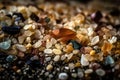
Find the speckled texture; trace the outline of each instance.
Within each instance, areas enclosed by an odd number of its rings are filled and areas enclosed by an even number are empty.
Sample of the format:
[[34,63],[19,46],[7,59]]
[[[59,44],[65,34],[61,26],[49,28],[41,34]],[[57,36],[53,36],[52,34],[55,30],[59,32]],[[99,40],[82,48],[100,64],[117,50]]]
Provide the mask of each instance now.
[[29,0],[24,1],[22,0],[18,0],[16,1],[6,1],[0,2],[0,80],[119,80],[120,76],[120,47],[120,7],[113,4],[107,3],[107,0],[104,3],[95,1],[91,2],[87,2],[86,0],[78,1],[79,0],[74,1],[60,0],[55,1],[53,0],[37,0],[33,2]]

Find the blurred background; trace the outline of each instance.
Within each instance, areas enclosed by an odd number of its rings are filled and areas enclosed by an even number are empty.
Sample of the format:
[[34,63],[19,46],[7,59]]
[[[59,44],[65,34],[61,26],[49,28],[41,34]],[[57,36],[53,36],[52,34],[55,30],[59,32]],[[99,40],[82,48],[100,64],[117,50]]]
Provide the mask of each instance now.
[[0,9],[3,8],[5,7],[3,6],[12,5],[26,5],[27,6],[32,5],[36,6],[41,4],[49,2],[52,3],[65,3],[69,5],[67,6],[71,6],[71,4],[77,5],[75,4],[82,6],[83,5],[85,7],[97,10],[97,9],[101,10],[105,9],[106,11],[115,9],[116,11],[116,9],[119,10],[118,12],[120,12],[120,4],[120,0],[0,0]]
[[26,3],[27,4],[32,3],[36,3],[41,2],[39,3],[44,2],[66,2],[75,1],[86,4],[90,2],[98,2],[111,3],[116,5],[120,5],[120,0],[0,0],[0,2],[7,4],[10,3],[14,2],[18,2],[23,3],[24,1],[24,5]]

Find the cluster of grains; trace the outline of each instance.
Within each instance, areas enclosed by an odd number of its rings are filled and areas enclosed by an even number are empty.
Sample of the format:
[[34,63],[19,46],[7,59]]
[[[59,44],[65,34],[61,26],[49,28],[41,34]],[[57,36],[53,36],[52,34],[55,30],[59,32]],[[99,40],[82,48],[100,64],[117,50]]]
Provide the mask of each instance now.
[[3,79],[12,80],[68,80],[118,80],[120,77],[120,64],[119,60],[120,54],[120,17],[119,13],[120,13],[119,9],[111,11],[107,10],[97,11],[99,10],[94,10],[87,8],[82,4],[81,5],[77,3],[73,2],[68,4],[64,3],[54,3],[46,2],[46,3],[33,6],[23,6],[15,4],[14,5],[6,6],[3,9],[4,5],[0,4],[0,61],[0,80],[5,80]]

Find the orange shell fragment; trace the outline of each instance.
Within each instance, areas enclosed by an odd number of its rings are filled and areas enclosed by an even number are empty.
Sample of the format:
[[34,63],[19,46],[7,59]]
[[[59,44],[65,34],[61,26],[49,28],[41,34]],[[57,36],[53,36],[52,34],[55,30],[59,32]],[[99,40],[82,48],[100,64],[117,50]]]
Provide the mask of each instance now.
[[61,29],[56,29],[51,32],[51,36],[57,39],[58,39],[63,42],[66,42],[72,39],[75,39],[76,37],[76,32],[73,31],[69,29],[65,28],[59,28]]

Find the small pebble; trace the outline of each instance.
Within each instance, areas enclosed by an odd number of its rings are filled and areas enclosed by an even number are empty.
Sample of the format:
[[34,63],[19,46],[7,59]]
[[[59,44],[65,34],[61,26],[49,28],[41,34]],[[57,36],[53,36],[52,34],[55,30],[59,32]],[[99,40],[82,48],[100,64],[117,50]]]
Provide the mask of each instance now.
[[63,54],[61,57],[61,60],[65,60],[66,58],[65,54],[64,56]]
[[3,26],[2,29],[2,31],[8,34],[15,35],[13,34],[18,34],[20,31],[20,27],[18,26]]
[[91,50],[90,53],[90,55],[95,55],[96,51],[95,53],[95,50]]
[[32,48],[32,44],[28,43],[29,44],[25,44],[27,45],[25,46],[27,50],[31,49]]
[[32,5],[27,8],[31,11],[30,12],[38,13],[38,9]]
[[57,42],[58,41],[54,38],[51,38],[51,41],[49,41],[53,44],[56,44]]
[[93,72],[93,70],[92,69],[88,69],[84,71],[86,72],[84,73],[89,74]]
[[75,67],[74,63],[69,63],[68,65],[70,69],[74,69]]
[[63,67],[67,70],[69,70],[69,67],[67,66]]
[[55,46],[57,49],[61,49],[61,45],[59,44],[55,44]]
[[53,49],[53,53],[57,55],[63,54],[61,53],[63,52],[59,49]]
[[115,63],[114,59],[110,56],[107,56],[105,59],[105,63],[106,65],[110,65]]
[[48,23],[50,22],[50,18],[49,17],[45,17],[45,22]]
[[28,25],[26,25],[22,28],[25,30],[31,29],[32,25],[30,24]]
[[81,56],[81,61],[80,61],[83,67],[84,66],[88,66],[89,64],[89,62],[83,53]]
[[59,61],[60,57],[60,55],[56,55],[53,60],[56,62]]
[[92,36],[94,32],[93,30],[94,29],[90,27],[89,29],[88,27],[88,36]]
[[[80,32],[79,30],[76,36],[78,38],[77,41],[79,41],[81,44],[85,44],[83,43],[87,44],[88,40],[88,36],[83,34],[87,34],[88,33],[86,28],[80,28]],[[82,34],[81,35],[81,33],[82,33]]]
[[96,22],[99,22],[102,17],[102,13],[99,11],[94,12],[96,13],[91,14],[91,19]]
[[97,75],[102,76],[106,75],[105,74],[105,71],[102,69],[97,69],[96,71]]
[[80,67],[81,66],[80,62],[76,62],[78,63],[75,63],[75,67]]
[[81,44],[76,41],[72,40],[70,41],[72,44],[74,49],[79,49],[83,46]]
[[51,59],[51,57],[46,57],[45,59],[46,61],[50,61]]
[[53,67],[50,63],[48,66],[47,64],[46,70],[50,71],[51,69],[52,71]]
[[41,34],[40,30],[35,30],[35,38],[41,39],[40,38]]
[[16,38],[12,38],[12,41],[15,45],[17,43],[17,39]]
[[49,76],[49,72],[45,72],[44,74],[45,76]]
[[117,41],[117,37],[114,36],[110,39],[107,40],[112,44],[116,42]]
[[108,42],[104,42],[104,43],[101,48],[101,49],[104,53],[109,52],[110,52],[113,46],[112,44]]
[[83,47],[83,51],[82,49],[83,53],[88,54],[92,51],[92,47]]
[[46,49],[45,48],[44,53],[48,54],[52,54],[52,49]]
[[15,60],[15,56],[11,55],[9,55],[8,57],[7,55],[6,61],[11,62],[13,62]]
[[20,73],[22,71],[19,69],[15,72]]
[[66,73],[60,73],[58,77],[60,80],[67,80],[68,78],[68,74]]
[[13,15],[15,15],[21,19],[22,21],[26,21],[25,20],[22,13],[13,13]]
[[99,68],[100,68],[100,64],[96,63],[91,63],[89,66],[89,68],[93,68],[91,69],[95,70]]
[[51,74],[50,73],[49,78],[52,78],[55,77]]
[[67,59],[69,60],[73,57],[73,53],[71,53],[67,55]]
[[21,36],[20,37],[19,35],[18,40],[21,45],[24,41],[26,37],[23,35]]
[[28,30],[24,32],[24,36],[28,37],[33,35],[35,33],[29,30]]
[[16,48],[21,51],[24,52],[26,51],[26,47],[25,46],[20,44],[16,44]]
[[69,53],[73,51],[74,49],[72,45],[70,44],[66,46],[65,52]]
[[77,73],[78,77],[80,78],[84,77],[84,73],[81,71]]
[[41,40],[39,40],[34,44],[33,45],[34,48],[39,48],[42,44]]
[[99,41],[99,36],[94,36],[96,37],[93,37],[91,41],[91,45],[96,45]]
[[77,73],[73,73],[70,75],[74,78],[78,77],[77,76]]
[[73,54],[78,54],[79,52],[79,50],[73,50]]
[[0,49],[2,49],[6,50],[10,48],[11,44],[11,40],[6,40],[8,41],[1,42],[0,45]]
[[30,18],[36,22],[40,21],[39,20],[39,17],[34,13],[33,12],[30,16]]
[[52,43],[51,42],[47,42],[46,44],[46,48],[51,48],[52,47]]
[[35,55],[29,59],[32,60],[30,61],[37,60],[40,58],[36,55]]

